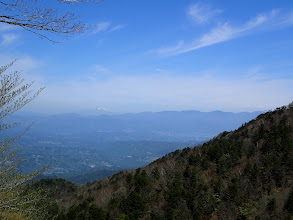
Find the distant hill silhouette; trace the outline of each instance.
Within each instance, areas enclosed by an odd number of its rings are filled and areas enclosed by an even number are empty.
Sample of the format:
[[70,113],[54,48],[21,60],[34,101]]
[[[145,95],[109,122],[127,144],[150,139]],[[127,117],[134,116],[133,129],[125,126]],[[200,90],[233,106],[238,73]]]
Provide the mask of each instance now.
[[95,141],[111,141],[115,140],[126,141],[146,140],[165,141],[195,141],[206,140],[211,138],[224,130],[229,131],[233,130],[240,126],[244,123],[254,118],[262,112],[248,112],[236,113],[216,111],[210,112],[188,111],[166,111],[162,112],[149,112],[114,115],[82,116],[77,114],[46,115],[19,114],[9,118],[15,122],[26,122],[33,121],[35,122],[26,135],[40,137],[44,136],[65,135],[69,136],[80,137],[82,141],[90,137],[95,137]]

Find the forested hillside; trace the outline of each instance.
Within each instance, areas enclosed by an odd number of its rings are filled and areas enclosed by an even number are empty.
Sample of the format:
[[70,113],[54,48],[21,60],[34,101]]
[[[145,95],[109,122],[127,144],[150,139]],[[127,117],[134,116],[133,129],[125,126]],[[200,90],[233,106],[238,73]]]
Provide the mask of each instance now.
[[[145,167],[130,171],[121,172],[104,180],[77,187],[72,191],[60,194],[59,201],[55,205],[58,209],[59,214],[57,219],[204,219],[290,219],[293,213],[293,106],[284,107],[263,114],[233,132],[224,132],[203,145],[176,151],[165,156]],[[59,183],[50,183],[51,187]]]

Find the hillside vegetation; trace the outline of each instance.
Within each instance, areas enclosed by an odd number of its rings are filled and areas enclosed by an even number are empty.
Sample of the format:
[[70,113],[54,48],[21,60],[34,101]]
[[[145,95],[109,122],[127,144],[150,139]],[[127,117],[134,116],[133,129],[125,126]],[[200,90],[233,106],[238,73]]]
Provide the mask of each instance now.
[[[122,172],[103,180],[80,186],[71,186],[72,190],[64,190],[68,186],[64,185],[63,193],[56,193],[52,198],[59,199],[51,215],[59,213],[57,219],[145,219],[291,219],[293,211],[293,109],[292,104],[287,107],[283,107],[263,114],[233,132],[224,132],[202,145],[173,152],[157,160],[144,168]],[[50,188],[57,189],[58,180],[51,180]],[[43,180],[37,184],[43,183],[50,180]]]

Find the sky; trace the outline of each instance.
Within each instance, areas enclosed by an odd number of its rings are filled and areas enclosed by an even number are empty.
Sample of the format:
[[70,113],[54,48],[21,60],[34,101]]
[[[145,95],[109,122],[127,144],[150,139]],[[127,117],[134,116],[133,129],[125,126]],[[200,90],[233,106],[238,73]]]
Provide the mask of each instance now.
[[[22,70],[22,77],[28,81],[35,80],[35,88],[46,86],[45,90],[23,110],[33,112],[50,114],[94,112],[100,110],[105,110],[118,113],[153,111],[175,111],[188,110],[211,111],[217,110],[233,112],[268,110],[288,104],[293,101],[293,1],[289,0],[274,1],[270,0],[220,0],[191,1],[187,0],[127,0],[121,1],[105,0],[98,4],[87,4],[72,6],[63,6],[60,11],[70,11],[76,13],[84,23],[97,26],[83,34],[72,36],[69,40],[52,36],[63,43],[53,43],[23,29],[7,25],[0,24],[0,65],[4,65],[17,58],[17,62],[10,70]],[[61,5],[51,1],[49,7],[58,7]]]

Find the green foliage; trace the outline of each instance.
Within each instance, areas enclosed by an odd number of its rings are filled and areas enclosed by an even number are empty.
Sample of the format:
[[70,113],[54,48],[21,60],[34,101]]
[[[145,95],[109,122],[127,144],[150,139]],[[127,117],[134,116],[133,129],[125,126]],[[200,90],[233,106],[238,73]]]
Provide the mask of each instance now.
[[218,177],[217,181],[215,183],[214,187],[214,191],[217,195],[221,195],[222,192],[224,187],[223,185],[223,181],[222,177]]
[[190,168],[191,167],[187,166],[184,171],[183,173],[183,177],[186,178],[188,178],[190,175]]
[[130,184],[133,178],[133,177],[132,173],[128,173],[126,177],[126,181],[129,185]]
[[245,218],[249,216],[250,215],[249,208],[248,209],[249,204],[247,203],[243,203],[238,207],[239,209],[239,217],[240,215],[243,219],[243,217]]
[[199,164],[200,159],[196,153],[196,155],[192,154],[191,154],[188,159],[189,165],[191,165],[195,166]]
[[286,201],[284,208],[286,210],[291,214],[293,214],[293,188],[292,188],[290,193],[289,194],[289,195]]
[[181,153],[180,156],[182,158],[186,156],[187,154],[188,156],[188,154],[191,150],[191,148],[187,147],[188,148],[184,148]]
[[161,179],[160,178],[160,175],[158,167],[155,167],[152,172],[153,177],[157,180]]
[[77,190],[77,186],[74,184],[64,179],[59,178],[53,179],[49,178],[47,179],[42,179],[33,183],[32,186],[32,187],[37,188],[52,189],[50,190],[54,189],[57,193],[64,192],[72,194],[76,192]]
[[117,219],[118,220],[127,220],[128,219],[127,215],[125,215],[124,213],[120,215],[119,216]]
[[50,204],[48,208],[48,215],[50,216],[54,216],[58,215],[59,211],[59,207],[57,203],[58,202],[53,202],[55,203]]
[[[242,143],[238,141],[222,139],[218,140],[216,140],[212,142],[206,147],[206,151],[205,151],[209,161],[211,161],[217,163],[219,167],[219,170],[223,170],[224,167],[228,169],[231,169],[236,163],[241,156],[242,154]],[[222,158],[222,163],[220,162],[221,160]]]
[[109,204],[109,209],[112,210],[116,208],[120,208],[122,199],[120,198],[113,197],[110,201]]
[[145,170],[144,170],[140,172],[140,169],[138,169],[135,174],[134,177],[134,186],[136,191],[140,193],[140,192],[145,191],[147,187],[151,181],[151,177],[148,176]]
[[168,206],[165,210],[165,218],[168,220],[174,220],[175,219],[174,214],[175,216],[175,212],[174,208],[172,208]]
[[152,212],[151,215],[151,219],[154,220],[164,220],[165,218],[161,215],[157,213]]
[[168,191],[167,192],[167,198],[168,206],[172,208],[176,208],[177,204],[178,203],[180,199],[183,194],[183,191],[184,189],[180,180],[179,181],[179,177],[176,177],[174,181],[171,184]]
[[247,157],[250,158],[254,156],[255,156],[255,154],[257,150],[256,146],[254,145],[256,144],[250,144],[248,147]]
[[273,198],[271,199],[270,199],[267,205],[266,210],[270,213],[274,212],[276,209],[276,200],[277,199]]
[[139,218],[142,214],[146,206],[146,202],[142,195],[136,192],[137,191],[132,191],[128,196],[128,197],[123,200],[122,199],[121,206],[122,207],[120,207],[125,214],[131,219],[139,219]]
[[266,133],[264,128],[264,124],[261,124],[259,128],[258,127],[258,131],[254,134],[253,139],[253,143],[255,143],[261,139],[265,138]]
[[93,198],[89,198],[80,204],[76,206],[75,205],[70,207],[67,213],[62,212],[57,216],[56,220],[95,220],[97,219],[102,220],[106,220],[106,215],[104,211],[100,208],[95,205],[96,204],[90,204],[93,202]]
[[228,201],[235,201],[236,198],[240,196],[238,195],[239,187],[239,179],[234,177],[231,181],[225,194],[225,197],[224,198]]

